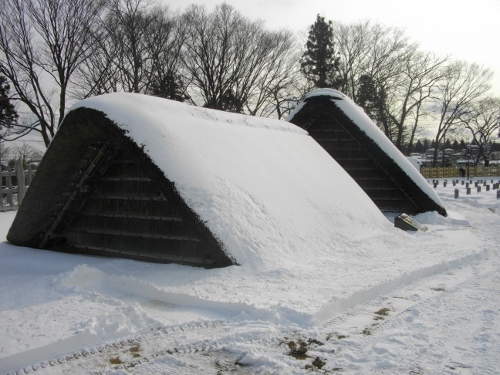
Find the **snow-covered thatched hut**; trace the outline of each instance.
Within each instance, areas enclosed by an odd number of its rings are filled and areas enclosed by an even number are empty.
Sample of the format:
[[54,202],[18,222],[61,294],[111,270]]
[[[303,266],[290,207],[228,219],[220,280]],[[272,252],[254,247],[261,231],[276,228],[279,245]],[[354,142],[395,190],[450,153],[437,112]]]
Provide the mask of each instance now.
[[437,195],[422,176],[364,112],[362,108],[356,105],[350,98],[338,91],[330,89],[319,89],[308,94],[292,113],[287,120],[306,130],[350,175],[383,212],[402,212],[414,214],[430,211],[437,211],[442,215],[446,215],[446,209]]
[[287,122],[228,113],[190,106],[164,99],[135,94],[115,93],[87,99],[76,104],[68,113],[44,156],[6,239],[16,245],[70,252],[117,256],[161,262],[171,262],[207,267],[220,267],[237,264],[259,267],[290,261],[302,262],[312,257],[333,256],[337,246],[344,248],[346,238],[362,236],[392,226],[367,196],[337,163],[303,130]]

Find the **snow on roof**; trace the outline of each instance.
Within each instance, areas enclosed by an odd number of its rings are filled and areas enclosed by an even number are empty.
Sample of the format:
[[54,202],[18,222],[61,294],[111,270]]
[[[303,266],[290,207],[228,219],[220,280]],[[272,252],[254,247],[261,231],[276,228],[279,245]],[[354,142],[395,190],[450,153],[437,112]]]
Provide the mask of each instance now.
[[82,107],[91,108],[102,112],[136,142],[174,184],[181,196],[206,224],[210,230],[224,245],[226,250],[242,265],[271,268],[289,262],[299,264],[313,257],[334,256],[336,251],[350,245],[352,238],[361,238],[391,225],[369,198],[344,170],[303,130],[287,122],[205,109],[159,98],[136,94],[116,93],[86,99],[73,106],[71,110]]
[[364,111],[362,107],[358,106],[354,101],[340,91],[332,89],[323,88],[307,93],[303,100],[291,113],[285,121],[290,121],[303,107],[306,103],[307,99],[318,96],[329,96],[343,112],[385,152],[413,181],[428,197],[443,208],[443,204],[440,199],[423,177],[385,135],[382,131],[369,117]]

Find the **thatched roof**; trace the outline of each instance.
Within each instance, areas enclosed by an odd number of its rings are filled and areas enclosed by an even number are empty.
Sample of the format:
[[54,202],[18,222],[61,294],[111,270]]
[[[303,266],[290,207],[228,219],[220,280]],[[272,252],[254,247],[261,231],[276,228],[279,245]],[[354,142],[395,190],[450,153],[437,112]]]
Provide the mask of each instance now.
[[[87,108],[77,108],[69,113],[46,153],[33,180],[7,237],[10,242],[16,245],[106,255],[123,256],[137,259],[188,264],[210,267],[236,264],[235,260],[225,252],[224,247],[180,196],[175,186],[143,151],[143,147],[134,142],[102,112]],[[89,203],[99,192],[93,191],[105,172],[113,168],[110,164],[126,157],[125,163],[138,165],[144,173],[143,182],[156,185],[145,193],[128,191],[128,196],[117,197],[129,207],[104,209],[100,198],[97,214],[105,214],[108,219],[117,221],[118,215],[126,216],[126,223],[120,222],[115,230],[115,237],[120,237],[127,243],[136,241],[136,249],[128,249],[116,238],[113,244],[100,233],[103,217],[98,218],[91,229],[101,240],[99,244],[80,248],[69,246],[66,241],[69,222],[74,222]],[[145,242],[144,237],[157,235],[163,228],[133,228],[144,220],[154,223],[182,220],[183,231],[166,229],[163,244],[160,237],[155,250],[151,240]],[[161,247],[170,244],[182,247],[183,243],[197,243],[197,248],[185,254],[174,251],[161,252]],[[109,182],[121,185],[133,182],[131,177],[115,173],[115,179],[107,178]],[[169,203],[162,212],[155,212],[154,207],[161,204],[163,199]],[[92,166],[93,162],[96,166],[89,179],[78,185]],[[152,202],[151,207],[130,207],[148,199]],[[107,153],[110,160],[96,160],[100,152]],[[176,243],[167,236],[178,237]],[[112,201],[112,194],[108,194],[107,201]],[[107,204],[117,206],[116,201]],[[88,211],[86,217],[92,217]]]
[[208,267],[219,267],[234,264],[252,264],[256,267],[266,267],[296,258],[299,262],[310,257],[334,253],[343,236],[354,236],[391,225],[364,193],[336,162],[301,129],[286,122],[215,111],[149,96],[121,93],[86,99],[72,107],[43,158],[6,239],[16,245],[93,254],[118,256],[162,262],[172,262]]
[[446,211],[440,199],[421,175],[364,112],[361,108],[346,96],[338,91],[329,89],[321,89],[309,93],[289,117],[288,121],[299,126],[307,131],[351,176],[363,189],[379,208],[385,212],[405,212],[411,214],[434,211],[446,216]]

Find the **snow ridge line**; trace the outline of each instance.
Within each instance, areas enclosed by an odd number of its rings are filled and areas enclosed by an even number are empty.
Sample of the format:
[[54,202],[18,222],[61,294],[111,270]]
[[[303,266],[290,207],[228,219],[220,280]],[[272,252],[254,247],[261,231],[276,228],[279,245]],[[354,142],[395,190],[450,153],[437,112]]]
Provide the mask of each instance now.
[[392,291],[404,286],[407,286],[417,281],[441,274],[451,269],[459,268],[459,266],[466,265],[484,258],[487,253],[487,249],[482,249],[476,253],[446,262],[415,270],[409,273],[405,273],[394,279],[375,285],[370,288],[361,290],[354,293],[350,296],[344,299],[340,299],[334,302],[328,304],[319,311],[313,314],[313,317],[319,324],[324,325],[329,321],[331,316],[345,313],[349,309],[357,305],[370,302],[381,296],[391,293]]
[[[375,323],[365,328],[371,332],[363,338],[365,341],[370,339],[369,336],[381,330],[385,326],[404,314],[420,306],[427,304],[431,301],[437,300],[446,297],[449,293],[453,293],[463,287],[464,285],[472,283],[474,281],[468,278],[454,285],[450,288],[435,292],[437,293],[419,301],[406,300],[410,305],[407,307],[394,313],[392,311],[382,319],[378,320],[370,320]],[[367,310],[353,315],[360,315],[368,317],[374,317],[376,307],[368,312],[370,305],[375,306],[379,301],[386,300],[391,296],[383,296],[381,298],[364,304]],[[472,272],[476,275],[481,274],[481,277],[487,277],[498,272],[498,269],[493,269],[486,272],[480,272],[474,264],[470,264]],[[331,326],[341,322],[344,316],[337,316],[323,324],[324,327]],[[428,281],[440,278],[443,274],[439,274],[428,277]],[[404,285],[400,288],[404,288],[408,285]],[[357,305],[357,309],[359,309],[360,305]],[[364,332],[359,332],[357,333],[361,334]]]
[[165,326],[159,327],[150,332],[150,331],[140,334],[134,337],[120,339],[93,347],[89,349],[84,349],[70,353],[54,359],[42,361],[35,364],[26,366],[18,370],[7,372],[6,375],[20,375],[29,374],[49,367],[53,367],[77,360],[89,358],[93,356],[112,351],[139,344],[143,341],[181,331],[195,331],[201,329],[212,329],[232,324],[230,321],[219,320],[196,323],[181,324],[172,326]]

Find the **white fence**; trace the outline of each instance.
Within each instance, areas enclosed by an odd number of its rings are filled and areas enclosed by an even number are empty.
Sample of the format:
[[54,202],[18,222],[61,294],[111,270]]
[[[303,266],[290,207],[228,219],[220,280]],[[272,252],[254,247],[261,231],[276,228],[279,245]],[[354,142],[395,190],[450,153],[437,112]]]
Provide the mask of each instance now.
[[31,182],[32,178],[36,171],[31,168],[31,164],[26,171],[22,166],[23,165],[21,160],[17,160],[15,170],[11,171],[4,171],[0,172],[1,191],[0,198],[0,211],[16,210],[22,202],[27,188]]

